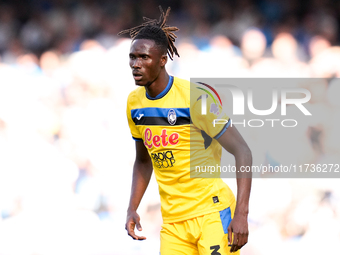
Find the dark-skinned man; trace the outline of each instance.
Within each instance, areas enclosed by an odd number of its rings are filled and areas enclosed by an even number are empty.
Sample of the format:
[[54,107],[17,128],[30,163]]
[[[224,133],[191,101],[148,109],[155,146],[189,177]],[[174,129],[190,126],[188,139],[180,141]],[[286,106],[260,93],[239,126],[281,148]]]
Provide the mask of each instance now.
[[[215,106],[216,111],[211,111],[205,115],[201,114],[201,98],[206,95],[201,90],[191,91],[189,82],[168,74],[165,67],[169,56],[172,60],[174,54],[179,56],[174,43],[176,37],[173,33],[179,29],[165,24],[170,8],[164,13],[161,9],[161,16],[159,21],[148,19],[140,26],[119,33],[130,33],[132,40],[129,57],[130,65],[135,82],[139,87],[129,95],[127,105],[127,116],[132,136],[135,141],[136,151],[130,200],[127,213],[126,230],[131,237],[136,240],[143,240],[147,237],[136,235],[135,228],[142,230],[139,216],[137,210],[154,170],[159,189],[163,222],[160,238],[161,240],[160,255],[223,254],[238,253],[248,240],[248,209],[251,184],[251,177],[237,173],[237,195],[236,199],[228,186],[219,178],[193,178],[190,173],[195,165],[215,165],[220,164],[222,147],[235,156],[236,170],[243,166],[249,166],[253,163],[251,153],[246,143],[235,127],[229,126],[230,121],[223,126],[219,125],[213,126],[211,120],[217,118],[230,119],[223,113],[222,106],[211,97],[206,97],[207,105]],[[190,93],[197,94],[196,100],[190,104]]]

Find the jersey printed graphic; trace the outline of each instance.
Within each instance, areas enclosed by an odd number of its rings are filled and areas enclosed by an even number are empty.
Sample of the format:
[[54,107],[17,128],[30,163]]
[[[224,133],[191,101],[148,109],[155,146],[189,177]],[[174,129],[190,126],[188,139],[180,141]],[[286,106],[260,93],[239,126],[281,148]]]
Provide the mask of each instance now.
[[176,161],[173,155],[172,151],[164,151],[166,152],[152,153],[151,152],[151,157],[153,160],[153,164],[157,166],[156,167],[160,168],[164,168],[173,167]]
[[139,120],[145,115],[143,114],[139,114],[139,116],[135,118],[137,118],[137,120]]
[[176,117],[176,112],[172,109],[170,109],[168,115],[168,121],[170,125],[174,125],[176,123],[177,115]]
[[[174,125],[183,125],[190,124],[190,117],[189,108],[158,108],[150,108],[132,109],[131,114],[132,119],[136,125],[161,125],[165,126]],[[143,117],[141,120],[141,116]]]

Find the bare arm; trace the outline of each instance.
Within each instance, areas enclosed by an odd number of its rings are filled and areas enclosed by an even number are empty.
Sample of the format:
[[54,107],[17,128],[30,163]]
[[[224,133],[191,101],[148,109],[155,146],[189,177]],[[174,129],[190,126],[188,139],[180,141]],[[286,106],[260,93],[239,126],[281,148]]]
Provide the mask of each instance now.
[[[236,167],[237,189],[237,200],[235,212],[234,217],[230,224],[228,228],[228,239],[231,246],[231,252],[235,252],[246,244],[248,240],[248,222],[247,220],[249,208],[249,200],[251,187],[252,177],[251,173],[244,173],[240,172],[241,166],[252,166],[252,157],[251,152],[248,146],[240,134],[235,127],[230,126],[222,136],[217,141],[230,153],[234,155],[235,159]],[[234,239],[232,242],[232,232],[234,235]]]
[[136,141],[136,157],[135,162],[133,168],[133,176],[132,183],[130,200],[129,205],[127,212],[127,218],[125,227],[128,233],[133,239],[138,240],[143,240],[147,238],[143,236],[137,236],[134,231],[135,225],[140,232],[142,229],[140,222],[140,218],[136,211],[148,185],[153,171],[151,159],[143,143],[143,142]]

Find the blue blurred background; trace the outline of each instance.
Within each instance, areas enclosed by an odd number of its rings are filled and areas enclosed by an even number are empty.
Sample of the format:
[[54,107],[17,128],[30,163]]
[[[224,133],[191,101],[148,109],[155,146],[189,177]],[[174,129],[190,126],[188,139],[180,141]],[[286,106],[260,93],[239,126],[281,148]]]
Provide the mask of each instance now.
[[[310,103],[323,117],[303,126],[296,134],[301,141],[301,161],[305,163],[339,163],[340,153],[340,100],[340,84],[336,78],[340,77],[340,2],[329,0],[298,1],[264,0],[217,1],[213,0],[186,1],[126,0],[122,1],[92,0],[74,1],[60,0],[46,1],[40,0],[23,1],[0,1],[0,255],[99,255],[158,254],[161,219],[157,185],[153,178],[139,209],[144,234],[148,239],[142,242],[133,241],[124,230],[126,211],[129,197],[134,156],[134,142],[131,138],[125,114],[127,94],[135,88],[128,62],[130,38],[116,36],[119,31],[140,24],[143,16],[159,19],[158,5],[172,8],[168,23],[180,28],[176,45],[181,56],[167,63],[168,73],[187,79],[194,77],[288,77],[301,78],[318,77],[327,78],[327,83],[307,86],[313,95]],[[242,250],[243,255],[340,253],[340,196],[339,179],[254,179],[249,217],[250,241]],[[271,151],[270,143],[261,133],[244,134],[253,151],[254,159],[258,164],[279,152]],[[225,179],[227,183],[236,191],[235,180]],[[272,143],[284,143],[284,139],[280,137]],[[264,140],[269,145],[257,150]]]

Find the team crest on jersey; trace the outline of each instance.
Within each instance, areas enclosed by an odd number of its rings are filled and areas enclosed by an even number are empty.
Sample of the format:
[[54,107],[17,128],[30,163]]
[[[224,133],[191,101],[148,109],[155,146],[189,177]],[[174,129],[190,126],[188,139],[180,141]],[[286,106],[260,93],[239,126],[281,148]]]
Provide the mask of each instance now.
[[170,109],[168,113],[168,121],[170,125],[174,125],[176,122],[177,118],[175,110],[171,109]]

